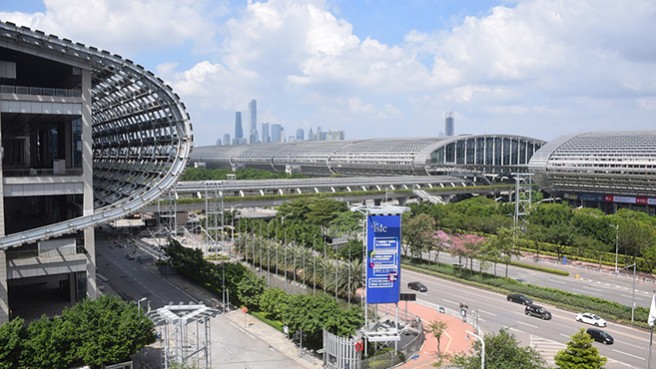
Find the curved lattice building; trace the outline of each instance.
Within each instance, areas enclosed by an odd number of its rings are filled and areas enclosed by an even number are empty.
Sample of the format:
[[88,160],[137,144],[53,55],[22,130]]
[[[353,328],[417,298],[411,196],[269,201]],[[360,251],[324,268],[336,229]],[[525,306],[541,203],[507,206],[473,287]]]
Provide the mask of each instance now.
[[70,300],[95,295],[95,225],[123,217],[151,202],[173,185],[186,166],[192,146],[191,126],[184,106],[177,95],[160,79],[139,65],[112,53],[0,21],[0,117],[2,150],[0,225],[0,322],[7,320],[9,294],[15,286],[59,280],[60,285],[70,286]]
[[227,146],[208,146],[195,148],[191,158],[192,162],[204,163],[209,168],[235,169],[242,168],[257,168],[278,171],[295,171],[310,175],[325,176],[336,174],[348,176],[369,175],[418,175],[451,174],[461,172],[475,172],[491,174],[526,171],[526,166],[533,153],[543,145],[544,141],[525,137],[504,135],[465,135],[453,137],[376,139],[341,141],[302,141],[291,143]]
[[631,131],[629,132],[595,132],[569,135],[560,137],[544,145],[530,160],[529,168],[534,174],[534,181],[544,190],[555,195],[564,196],[568,199],[582,202],[603,203],[613,208],[619,204],[631,204],[640,207],[656,206],[656,131]]

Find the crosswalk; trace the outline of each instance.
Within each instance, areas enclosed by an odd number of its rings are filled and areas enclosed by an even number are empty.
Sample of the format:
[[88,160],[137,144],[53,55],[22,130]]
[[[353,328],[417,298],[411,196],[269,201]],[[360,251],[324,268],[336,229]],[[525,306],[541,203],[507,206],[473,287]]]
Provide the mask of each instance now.
[[563,350],[566,346],[565,344],[538,336],[530,335],[530,346],[536,349],[542,356],[547,362],[551,366],[555,366],[554,357],[558,351]]
[[[530,346],[536,349],[547,362],[551,366],[555,366],[554,356],[566,347],[566,344],[541,337],[540,336],[530,335]],[[635,368],[632,366],[609,358],[605,367],[606,369],[623,368]]]

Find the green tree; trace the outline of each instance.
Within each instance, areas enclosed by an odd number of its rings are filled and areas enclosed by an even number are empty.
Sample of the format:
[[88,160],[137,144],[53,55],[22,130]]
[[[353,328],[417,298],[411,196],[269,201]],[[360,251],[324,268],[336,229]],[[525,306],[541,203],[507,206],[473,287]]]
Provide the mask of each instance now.
[[410,218],[403,226],[403,239],[408,246],[404,247],[404,254],[407,255],[408,247],[413,256],[420,257],[422,252],[430,250],[431,247],[434,241],[434,234],[435,222],[428,214],[420,214]]
[[436,338],[437,342],[437,352],[439,356],[441,353],[440,345],[441,341],[441,337],[442,335],[445,331],[447,327],[447,323],[438,319],[435,319],[429,323],[428,327],[431,333]]
[[335,200],[327,197],[316,197],[309,205],[309,211],[306,215],[305,220],[312,224],[322,227],[327,228],[331,222],[337,218],[340,214],[348,211],[348,207],[346,203],[347,202]]
[[[485,369],[506,369],[510,368],[533,369],[547,369],[548,367],[546,362],[534,348],[529,346],[521,347],[515,336],[509,333],[506,329],[501,329],[498,334],[489,334],[484,336],[485,346]],[[473,346],[473,355],[457,354],[451,362],[454,367],[460,369],[481,369],[481,352],[482,346],[478,339]]]
[[264,292],[266,288],[266,283],[263,277],[259,277],[253,273],[246,273],[236,286],[238,299],[250,309],[259,309],[260,297]]
[[[20,362],[22,367],[28,368],[32,367],[37,368],[67,368],[75,364],[84,364],[84,361],[75,361],[78,359],[76,347],[79,342],[78,335],[86,334],[82,330],[76,331],[77,327],[69,320],[58,317],[51,319],[44,315],[41,318],[29,324],[27,328],[27,338],[23,343],[24,348],[21,354]],[[79,327],[83,329],[88,327]]]
[[17,364],[19,360],[22,348],[21,345],[27,334],[25,330],[24,321],[22,318],[18,317],[3,325],[0,328],[0,369],[10,369],[17,368]]
[[568,343],[566,348],[558,352],[554,358],[556,365],[561,369],[602,369],[608,359],[600,355],[598,349],[594,347],[592,338],[581,328],[578,332],[573,335]]
[[287,304],[288,296],[286,292],[280,288],[268,288],[263,293],[260,298],[260,306],[261,310],[267,314],[270,319],[276,320],[280,320]]
[[508,266],[511,261],[513,256],[518,256],[519,252],[514,245],[514,238],[512,230],[507,228],[501,228],[498,232],[497,236],[488,238],[485,249],[492,253],[495,261],[497,258],[505,264],[505,276],[508,277]]
[[[84,300],[62,312],[61,319],[78,331],[76,338],[72,344],[76,357],[80,358],[84,364],[98,366],[105,364],[120,362],[156,340],[153,322],[141,312],[137,308],[134,304],[128,303],[115,296],[104,295],[94,301],[90,300]],[[61,330],[68,332],[68,325]]]

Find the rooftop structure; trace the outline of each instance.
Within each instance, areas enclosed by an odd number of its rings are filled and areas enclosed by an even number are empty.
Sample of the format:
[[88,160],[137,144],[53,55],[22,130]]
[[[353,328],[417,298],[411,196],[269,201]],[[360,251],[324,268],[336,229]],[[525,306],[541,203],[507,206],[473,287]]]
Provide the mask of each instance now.
[[465,135],[453,137],[376,139],[320,142],[299,142],[283,144],[249,145],[234,147],[224,147],[208,146],[195,148],[191,158],[192,162],[204,162],[208,168],[219,168],[233,170],[240,168],[256,168],[277,171],[298,172],[316,176],[343,175],[348,176],[367,175],[432,175],[471,172],[494,174],[526,171],[526,166],[531,157],[545,142],[541,140],[526,137],[506,135]]
[[560,137],[545,145],[532,156],[528,167],[534,174],[534,181],[544,190],[556,196],[563,196],[572,200],[603,202],[611,204],[620,203],[642,205],[656,205],[656,131],[626,131],[622,132],[594,132],[575,134]]

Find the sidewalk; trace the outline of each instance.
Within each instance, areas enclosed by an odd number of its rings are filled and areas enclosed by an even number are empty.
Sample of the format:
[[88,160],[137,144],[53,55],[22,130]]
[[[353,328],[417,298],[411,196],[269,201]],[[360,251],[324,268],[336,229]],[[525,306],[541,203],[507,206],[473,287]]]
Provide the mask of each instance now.
[[240,310],[234,310],[224,315],[235,325],[241,327],[252,335],[266,341],[272,347],[291,358],[304,367],[309,368],[323,368],[323,361],[307,353],[302,353],[299,349],[286,335],[249,314],[244,313]]
[[397,368],[406,369],[424,369],[435,368],[434,364],[438,361],[437,340],[430,330],[429,325],[431,321],[438,320],[445,322],[447,326],[441,337],[440,347],[440,351],[443,357],[447,356],[450,357],[458,353],[468,353],[474,341],[467,339],[467,331],[474,331],[473,327],[465,323],[458,317],[439,312],[433,308],[414,302],[408,302],[408,311],[414,315],[420,317],[424,325],[425,342],[415,356]]

